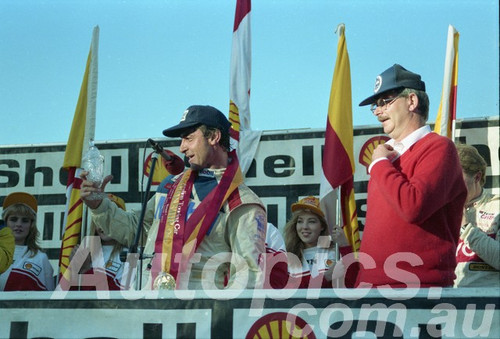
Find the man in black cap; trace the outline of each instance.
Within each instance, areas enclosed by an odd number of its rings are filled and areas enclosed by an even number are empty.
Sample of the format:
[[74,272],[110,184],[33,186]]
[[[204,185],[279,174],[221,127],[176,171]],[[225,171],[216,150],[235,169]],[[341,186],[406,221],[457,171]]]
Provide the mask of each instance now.
[[384,130],[392,139],[374,149],[369,169],[370,177],[368,188],[367,211],[360,251],[368,255],[368,260],[361,259],[357,287],[369,287],[376,286],[409,287],[452,286],[454,278],[455,256],[461,221],[462,210],[467,193],[462,176],[456,149],[452,141],[445,137],[432,133],[427,123],[429,102],[424,83],[418,75],[396,64],[377,76],[373,95],[362,101],[359,106],[371,105],[371,111],[382,124]]
[[[263,202],[244,184],[236,153],[230,151],[230,123],[224,115],[214,107],[197,105],[188,107],[177,125],[162,131],[167,137],[181,137],[180,150],[188,160],[190,168],[176,176],[169,176],[160,185],[156,193],[148,202],[144,220],[144,228],[147,234],[144,254],[153,258],[143,272],[148,278],[144,289],[193,289],[252,288],[262,286],[263,274],[259,266],[265,252],[265,241],[267,220]],[[91,208],[93,221],[112,237],[123,243],[132,244],[135,235],[139,213],[128,213],[117,208],[106,199],[97,201],[88,199],[91,192],[102,191],[111,178],[107,176],[100,188],[85,179],[82,184],[81,198]]]

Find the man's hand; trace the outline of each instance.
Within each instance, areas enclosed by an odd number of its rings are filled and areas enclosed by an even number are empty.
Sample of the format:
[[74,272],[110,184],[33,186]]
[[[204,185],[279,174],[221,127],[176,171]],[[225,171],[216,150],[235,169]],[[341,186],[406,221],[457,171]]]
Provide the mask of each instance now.
[[384,144],[379,144],[375,149],[373,152],[372,157],[372,161],[373,161],[380,158],[386,158],[390,160],[391,160],[398,156],[399,154],[396,150],[392,149],[394,148],[386,143]]
[[113,179],[113,175],[109,175],[104,178],[102,184],[99,186],[98,184],[91,181],[87,180],[88,171],[82,171],[80,174],[80,178],[83,180],[81,185],[80,194],[81,199],[89,208],[94,209],[98,207],[101,203],[103,199],[94,200],[90,200],[89,197],[92,193],[97,192],[97,193],[104,192],[105,187],[109,181]]

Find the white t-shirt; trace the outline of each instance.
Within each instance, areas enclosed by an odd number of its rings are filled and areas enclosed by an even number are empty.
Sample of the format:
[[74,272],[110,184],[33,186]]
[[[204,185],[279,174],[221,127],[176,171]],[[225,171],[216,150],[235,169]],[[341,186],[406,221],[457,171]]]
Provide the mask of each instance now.
[[30,291],[50,291],[54,290],[54,278],[53,269],[48,259],[47,255],[43,252],[39,251],[34,257],[30,257],[31,252],[27,251],[27,246],[15,245],[14,262],[4,273],[0,275],[0,291]]
[[335,263],[336,259],[336,253],[334,248],[326,248],[312,247],[303,250],[302,268],[289,266],[289,273],[294,277],[300,277],[309,275],[315,277],[322,273],[326,271]]

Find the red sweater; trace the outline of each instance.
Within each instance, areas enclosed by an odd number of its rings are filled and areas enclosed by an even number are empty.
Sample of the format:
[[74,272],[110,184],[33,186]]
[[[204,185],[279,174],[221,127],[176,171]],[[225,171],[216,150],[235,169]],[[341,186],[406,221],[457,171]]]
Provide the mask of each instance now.
[[430,133],[413,145],[399,158],[392,163],[388,161],[381,161],[373,166],[368,187],[367,214],[360,250],[366,257],[360,257],[360,269],[356,285],[360,287],[372,287],[360,283],[369,283],[374,286],[393,287],[409,287],[452,286],[455,275],[454,270],[456,265],[455,254],[459,236],[463,208],[467,194],[455,146],[451,140],[434,133]]

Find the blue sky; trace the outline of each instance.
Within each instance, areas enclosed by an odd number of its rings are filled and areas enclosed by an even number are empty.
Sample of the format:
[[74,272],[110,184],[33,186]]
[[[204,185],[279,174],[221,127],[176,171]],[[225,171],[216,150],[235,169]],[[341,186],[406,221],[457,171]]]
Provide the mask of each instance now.
[[[227,114],[229,105],[229,66],[235,3],[231,0],[136,0],[91,0],[69,1],[2,0],[0,5],[0,116],[3,122],[0,145],[52,143],[66,142],[72,121],[82,79],[93,27],[99,24],[100,30],[96,137],[97,141],[125,139],[159,138],[163,129],[177,123],[184,109],[192,104],[211,104]],[[351,65],[353,116],[354,126],[378,124],[367,107],[357,107],[360,101],[371,94],[376,76],[395,62],[423,76],[431,100],[429,123],[434,121],[440,100],[448,25],[453,24],[460,34],[457,118],[499,116],[499,29],[498,2],[487,0],[354,1],[344,0],[252,0],[252,91],[250,104],[253,130],[268,130],[325,127],[338,38],[334,31],[339,23],[345,23],[347,44]]]

